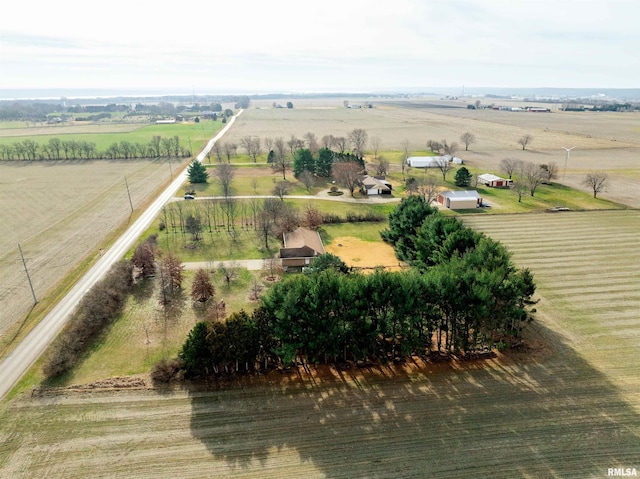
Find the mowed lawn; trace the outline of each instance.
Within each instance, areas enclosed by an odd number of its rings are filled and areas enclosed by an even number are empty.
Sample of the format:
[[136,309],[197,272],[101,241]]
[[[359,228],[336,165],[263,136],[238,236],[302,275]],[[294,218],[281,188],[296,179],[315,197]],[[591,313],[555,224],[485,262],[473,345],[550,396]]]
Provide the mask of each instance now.
[[186,477],[307,478],[490,477],[494,478],[607,477],[608,467],[640,467],[638,452],[640,443],[639,323],[640,249],[637,238],[640,211],[617,211],[470,217],[464,222],[506,243],[519,265],[533,268],[541,296],[536,321],[527,332],[529,350],[502,356],[480,364],[430,366],[426,368],[380,367],[364,375],[360,370],[324,371],[313,376],[275,373],[256,384],[203,385],[174,390],[64,391],[42,397],[28,393],[0,406],[0,475],[7,477]]

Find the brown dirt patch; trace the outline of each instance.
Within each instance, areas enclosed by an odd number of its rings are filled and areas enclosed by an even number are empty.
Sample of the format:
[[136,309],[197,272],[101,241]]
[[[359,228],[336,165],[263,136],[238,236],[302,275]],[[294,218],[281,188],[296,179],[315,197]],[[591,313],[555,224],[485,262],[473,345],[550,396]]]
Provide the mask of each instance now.
[[383,267],[388,270],[395,271],[402,269],[403,265],[396,257],[393,249],[390,245],[380,242],[369,242],[353,237],[338,237],[333,239],[331,245],[326,246],[326,251],[340,257],[348,266],[360,269],[364,271],[370,271],[378,267]]

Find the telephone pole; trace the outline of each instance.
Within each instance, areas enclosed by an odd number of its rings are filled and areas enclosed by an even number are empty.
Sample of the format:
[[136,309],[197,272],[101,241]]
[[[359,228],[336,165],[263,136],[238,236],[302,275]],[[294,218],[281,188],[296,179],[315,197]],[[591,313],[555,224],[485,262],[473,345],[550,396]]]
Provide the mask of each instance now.
[[127,180],[125,175],[125,177],[124,177],[129,201],[132,214],[134,210],[134,208],[132,202]]
[[37,304],[38,302],[34,289],[26,263],[20,244],[18,242],[18,247],[25,271],[34,300],[34,304]]

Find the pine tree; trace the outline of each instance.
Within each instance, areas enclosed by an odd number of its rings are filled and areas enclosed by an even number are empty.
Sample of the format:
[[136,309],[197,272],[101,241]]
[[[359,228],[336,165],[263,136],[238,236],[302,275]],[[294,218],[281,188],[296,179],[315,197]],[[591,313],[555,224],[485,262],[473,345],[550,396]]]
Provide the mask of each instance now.
[[189,166],[188,171],[189,181],[192,183],[207,183],[208,176],[208,172],[206,171],[206,167],[200,162],[198,160],[194,160]]
[[463,166],[457,171],[454,178],[456,186],[462,187],[466,187],[470,185],[472,177],[472,175],[467,168]]

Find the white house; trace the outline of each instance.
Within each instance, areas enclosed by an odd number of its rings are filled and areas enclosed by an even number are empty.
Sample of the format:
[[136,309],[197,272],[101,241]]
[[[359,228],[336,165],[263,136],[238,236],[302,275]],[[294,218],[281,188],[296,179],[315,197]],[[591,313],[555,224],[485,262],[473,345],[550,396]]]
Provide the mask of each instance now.
[[471,209],[476,208],[482,205],[482,199],[477,191],[473,190],[465,190],[461,191],[445,191],[438,194],[437,203],[447,208],[456,210],[461,209]]
[[482,174],[477,176],[477,180],[478,184],[482,184],[491,187],[510,187],[513,183],[513,179],[505,179],[492,174]]
[[382,177],[378,177],[366,175],[361,179],[361,189],[362,193],[369,196],[376,195],[391,194],[392,190],[392,185]]

